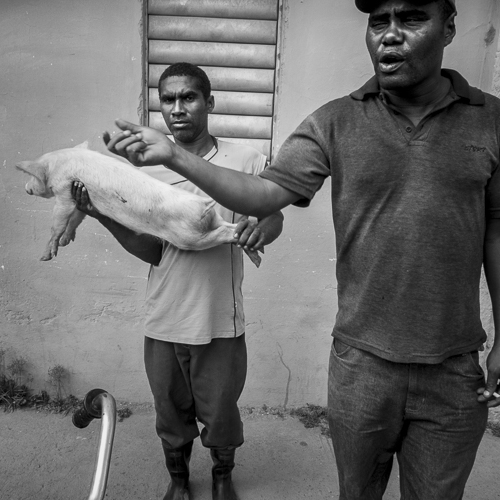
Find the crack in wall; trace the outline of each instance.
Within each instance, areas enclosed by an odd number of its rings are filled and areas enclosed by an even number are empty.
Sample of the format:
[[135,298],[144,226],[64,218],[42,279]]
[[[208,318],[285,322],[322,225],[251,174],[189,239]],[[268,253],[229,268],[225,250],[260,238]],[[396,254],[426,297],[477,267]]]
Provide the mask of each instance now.
[[277,342],[278,348],[278,355],[280,359],[281,362],[288,372],[288,376],[286,385],[285,394],[285,399],[283,404],[283,408],[287,410],[287,403],[288,405],[290,387],[291,379],[291,372],[290,368],[286,365],[283,359],[283,351],[280,344],[278,343]]

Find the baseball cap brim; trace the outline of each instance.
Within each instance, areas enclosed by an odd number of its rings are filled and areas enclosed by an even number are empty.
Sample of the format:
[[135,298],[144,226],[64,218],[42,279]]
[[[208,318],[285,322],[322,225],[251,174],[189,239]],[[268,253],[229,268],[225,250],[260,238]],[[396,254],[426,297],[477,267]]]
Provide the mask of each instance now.
[[[377,6],[381,4],[384,0],[355,0],[356,7],[362,12],[367,13],[371,13]],[[456,10],[456,5],[455,0],[446,0],[453,6]],[[421,0],[421,3],[427,3],[433,0]]]

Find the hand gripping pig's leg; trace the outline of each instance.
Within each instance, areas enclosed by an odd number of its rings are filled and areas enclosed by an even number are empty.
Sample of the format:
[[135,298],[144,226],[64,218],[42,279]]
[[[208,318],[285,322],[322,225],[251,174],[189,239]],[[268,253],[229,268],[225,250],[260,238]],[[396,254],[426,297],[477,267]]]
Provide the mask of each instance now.
[[[220,243],[235,243],[236,241],[233,236],[234,231],[237,225],[232,223],[226,222],[214,208],[215,204],[215,200],[209,200],[202,214],[201,219],[206,225],[204,231],[205,239],[216,241]],[[262,260],[257,251],[254,250],[244,249],[245,252],[256,267],[260,266]]]

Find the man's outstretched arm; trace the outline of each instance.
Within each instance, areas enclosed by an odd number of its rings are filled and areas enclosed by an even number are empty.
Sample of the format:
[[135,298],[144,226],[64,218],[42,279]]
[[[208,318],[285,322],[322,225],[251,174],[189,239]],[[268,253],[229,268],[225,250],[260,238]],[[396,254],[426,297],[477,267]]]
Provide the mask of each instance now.
[[262,219],[297,201],[301,196],[280,186],[273,182],[263,178],[214,165],[186,151],[171,141],[161,132],[150,128],[132,124],[123,120],[117,120],[116,125],[122,130],[112,137],[105,131],[103,138],[110,152],[122,156],[137,166],[157,165],[162,164],[183,176],[198,186],[208,195],[227,208],[241,214],[254,216]]

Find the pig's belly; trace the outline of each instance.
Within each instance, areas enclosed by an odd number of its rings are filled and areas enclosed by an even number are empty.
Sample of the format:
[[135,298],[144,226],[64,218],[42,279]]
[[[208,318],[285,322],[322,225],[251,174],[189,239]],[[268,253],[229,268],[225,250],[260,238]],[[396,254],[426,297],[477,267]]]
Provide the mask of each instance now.
[[91,200],[99,211],[123,225],[139,233],[151,234],[169,242],[183,250],[202,250],[233,241],[233,236],[236,225],[224,221],[214,208],[210,208],[211,201],[187,192],[188,196],[182,196],[183,191],[177,192],[169,190],[169,194],[175,194],[167,198],[163,197],[160,201],[160,196],[143,196],[139,199],[134,196],[127,196],[122,190],[119,196],[97,196],[89,190]]

